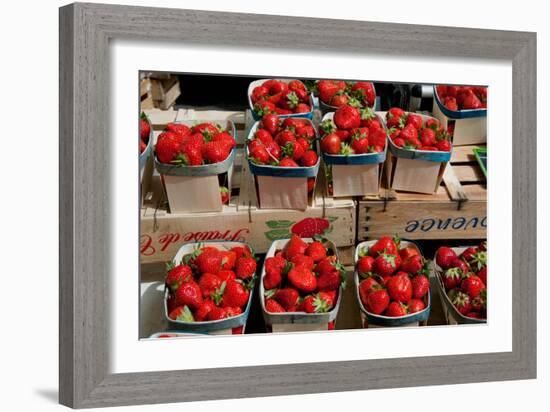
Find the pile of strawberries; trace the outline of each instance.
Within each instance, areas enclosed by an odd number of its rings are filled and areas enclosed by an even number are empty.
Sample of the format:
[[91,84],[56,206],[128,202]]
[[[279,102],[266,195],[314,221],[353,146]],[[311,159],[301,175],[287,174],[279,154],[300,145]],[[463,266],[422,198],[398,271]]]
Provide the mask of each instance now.
[[196,166],[206,164],[212,164],[224,161],[229,155],[235,146],[235,140],[229,131],[212,122],[204,122],[190,127],[184,124],[178,123],[170,123],[158,137],[156,142],[155,151],[158,161],[162,163],[180,166]]
[[319,130],[321,137],[321,150],[325,153],[333,155],[347,155],[373,153],[383,152],[386,144],[386,132],[384,127],[378,119],[371,108],[360,109],[349,105],[343,105],[335,111],[332,119],[326,119],[319,125]]
[[428,277],[429,270],[428,265],[416,247],[412,246],[401,248],[399,239],[394,239],[385,235],[369,248],[360,251],[358,260],[356,264],[356,272],[361,280],[358,286],[360,299],[365,309],[371,314],[392,317],[401,317],[424,310],[426,306],[426,296],[429,292],[430,284]]
[[291,80],[287,82],[275,79],[270,79],[265,81],[262,85],[256,87],[252,90],[250,98],[252,102],[255,113],[260,116],[273,113],[281,115],[287,115],[301,113],[309,113],[313,109],[310,105],[310,96],[305,85],[300,80]]
[[349,105],[357,107],[373,107],[375,103],[376,97],[374,86],[371,82],[357,81],[359,82],[348,82],[341,80],[319,80],[316,86],[318,98],[324,103],[331,106],[340,107],[345,105]]
[[452,147],[449,134],[444,129],[438,119],[430,118],[424,121],[420,115],[406,112],[399,108],[393,107],[386,114],[386,125],[388,129],[388,135],[395,146],[405,149],[414,150],[451,152]]
[[331,250],[327,249],[323,241],[317,240],[308,243],[298,236],[294,234],[282,250],[278,251],[275,256],[267,257],[264,263],[265,274],[263,278],[263,284],[265,291],[265,308],[267,312],[274,313],[294,312],[317,313],[325,313],[331,311],[337,301],[340,285],[345,281],[345,270]]
[[436,263],[443,270],[439,275],[449,299],[459,313],[466,317],[478,319],[486,319],[487,315],[487,258],[486,243],[484,242],[476,247],[468,247],[458,256],[452,248],[446,247],[440,247],[436,253]]
[[299,118],[289,118],[281,119],[277,114],[267,114],[259,122],[254,135],[248,142],[248,157],[254,163],[260,165],[269,165],[283,167],[312,167],[317,165],[318,161],[318,155],[314,148],[314,143],[316,136],[315,130],[310,120]]
[[169,292],[167,300],[168,317],[174,321],[190,322],[215,321],[240,315],[248,303],[251,291],[254,284],[256,269],[256,260],[247,246],[237,246],[227,250],[211,246],[204,246],[197,249],[192,253],[184,256],[180,264],[176,266],[170,264],[165,280],[166,287]]
[[140,118],[139,130],[140,136],[140,154],[144,152],[148,145],[151,128],[146,116],[143,112]]
[[436,88],[439,99],[447,109],[454,111],[477,109],[487,109],[487,87],[479,86],[467,86],[445,85],[438,85]]

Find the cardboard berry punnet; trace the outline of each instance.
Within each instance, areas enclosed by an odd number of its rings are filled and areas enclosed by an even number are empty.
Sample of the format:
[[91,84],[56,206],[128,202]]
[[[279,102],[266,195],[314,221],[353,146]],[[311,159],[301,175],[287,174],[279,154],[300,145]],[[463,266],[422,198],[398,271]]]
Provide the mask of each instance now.
[[303,87],[307,94],[307,96],[305,100],[309,106],[309,110],[305,111],[306,112],[293,113],[289,111],[289,113],[276,113],[282,118],[294,117],[297,118],[304,118],[313,119],[313,99],[311,95],[307,90],[304,84],[300,81],[296,79],[283,79],[279,78],[277,79],[262,79],[256,80],[251,82],[248,88],[247,96],[248,96],[249,107],[253,116],[254,120],[260,120],[263,115],[257,109],[257,102],[253,102],[253,93],[254,89],[263,85],[267,82],[273,80],[281,82],[287,84],[291,82],[297,82],[303,85]]
[[[346,82],[346,88],[336,93],[337,96],[345,95],[345,100],[349,102],[350,98],[358,97],[355,92],[351,90],[356,82]],[[318,95],[319,107],[323,115],[327,114],[327,113],[336,111],[340,106],[333,105],[326,102]],[[370,82],[358,82],[361,83],[368,83],[371,89],[374,96],[374,99],[370,105],[366,102],[358,101],[361,107],[369,107],[375,110],[376,102],[376,91],[374,83]],[[317,88],[319,84],[317,81]]]
[[[452,146],[446,142],[448,146],[445,151],[436,149],[432,147],[433,150],[427,150],[421,147],[419,148],[408,147],[409,142],[405,141],[405,146],[400,147],[395,143],[398,139],[392,139],[392,128],[388,125],[387,112],[384,121],[389,134],[388,144],[389,152],[389,161],[386,162],[386,170],[389,181],[390,188],[401,191],[432,194],[436,192],[441,183],[445,169],[451,158],[452,152]],[[439,124],[438,120],[430,116],[414,113],[414,115],[422,119],[422,128],[426,127],[427,122],[436,122]],[[411,113],[405,112],[404,117],[411,115]]]
[[439,94],[438,85],[434,85],[433,93],[434,97],[433,107],[432,111],[435,117],[440,120],[445,129],[451,129],[453,137],[453,145],[457,146],[466,145],[484,144],[487,140],[487,106],[473,109],[452,110],[445,106],[443,97]]
[[[369,240],[358,244],[356,248],[354,260],[356,269],[354,274],[355,288],[357,299],[359,306],[362,325],[366,328],[387,327],[402,327],[419,326],[421,322],[425,322],[429,317],[431,309],[431,291],[428,289],[427,293],[420,299],[423,302],[424,308],[417,312],[404,314],[401,316],[388,316],[389,304],[394,301],[388,297],[385,303],[387,307],[383,313],[377,314],[370,312],[365,305],[361,296],[360,285],[366,279],[377,279],[376,286],[384,290],[389,289],[388,283],[382,283],[377,276],[362,276],[358,267],[358,263],[362,256],[367,256],[369,249],[379,241],[377,240]],[[414,242],[401,239],[397,247],[397,254],[400,255],[399,251],[411,248],[423,259],[420,247]],[[396,276],[400,270],[398,267],[390,277]],[[408,305],[410,301],[403,304]]]
[[[343,154],[330,154],[321,150],[327,177],[326,181],[329,186],[327,192],[335,197],[362,196],[371,194],[376,196],[379,192],[383,169],[383,165],[386,159],[387,147],[387,140],[386,138],[383,150],[379,152]],[[332,124],[333,129],[337,129],[333,120],[335,112],[329,112],[324,115],[322,119],[322,125]],[[384,128],[384,123],[382,119],[379,115],[372,113],[380,123]]]
[[[225,186],[231,193],[231,181],[234,161],[237,148],[233,147],[224,161],[210,164],[193,165],[161,163],[155,155],[155,167],[162,177],[171,213],[223,211],[223,203],[220,193],[220,186]],[[193,120],[176,121],[172,124],[180,124],[192,127],[201,123],[209,123],[217,125],[228,132],[234,139],[237,135],[234,123],[229,120],[211,120],[207,121]]]
[[[263,315],[266,325],[271,332],[319,331],[334,330],[336,319],[339,309],[345,285],[341,281],[335,290],[337,296],[329,310],[318,313],[308,313],[301,309],[299,304],[294,310],[279,312],[271,312],[266,309],[266,300],[271,299],[268,294],[276,288],[267,291],[264,284],[266,280],[266,265],[264,259],[264,263],[260,277],[259,294]],[[274,241],[266,254],[265,259],[272,258],[284,250],[291,239],[283,239]],[[323,239],[321,240],[327,251],[327,255],[332,254],[336,259],[336,263],[339,263],[337,250],[336,246],[329,240]],[[309,245],[317,239],[312,238],[300,238]],[[277,298],[276,294],[272,300]],[[304,299],[303,295],[300,300]]]
[[[446,270],[439,266],[437,262],[438,249],[432,266],[437,286],[438,293],[440,297],[444,315],[448,325],[467,324],[483,324],[487,322],[486,316],[477,318],[472,316],[467,316],[467,312],[461,313],[453,303],[450,296],[453,292],[454,288],[450,290],[446,289],[443,277]],[[476,247],[477,246],[462,246],[449,248],[459,260],[463,260],[461,257],[463,253]],[[484,303],[486,311],[486,289],[485,292]],[[464,296],[464,299],[471,301],[472,298]],[[462,278],[466,278],[469,274],[463,274]],[[455,290],[461,289],[458,283]],[[454,264],[453,263],[451,270],[455,269]]]
[[[257,190],[259,204],[261,209],[292,209],[305,210],[309,205],[309,194],[314,192],[317,177],[320,164],[320,158],[318,152],[316,139],[317,135],[316,129],[310,119],[304,119],[312,128],[315,134],[312,140],[312,145],[311,150],[317,154],[317,160],[315,164],[311,166],[306,166],[284,167],[277,164],[260,164],[254,161],[251,157],[249,146],[260,127],[260,121],[254,123],[247,138],[246,153],[250,170],[255,179]],[[310,186],[309,180],[313,180],[313,187]],[[280,116],[282,121],[285,118]]]
[[[184,316],[181,320],[173,319],[169,316],[170,311],[168,301],[170,297],[170,288],[165,284],[164,307],[164,314],[168,327],[169,332],[174,332],[210,334],[243,334],[249,314],[251,305],[254,285],[256,278],[256,269],[253,274],[247,281],[249,289],[248,294],[248,298],[242,309],[241,313],[234,315],[226,315],[224,318],[216,320],[189,320]],[[209,241],[198,243],[186,243],[178,251],[171,262],[175,266],[179,265],[186,261],[186,257],[193,256],[198,256],[197,251],[206,248],[214,248],[224,252],[236,247],[247,249],[250,253],[251,257],[254,258],[254,253],[248,244],[243,242],[229,241]],[[223,283],[215,292],[221,292],[221,301],[215,304],[222,307],[227,291],[226,287],[229,281]],[[201,279],[196,279],[196,274],[194,274],[195,280],[198,284],[201,284]],[[239,277],[236,282],[240,282]]]

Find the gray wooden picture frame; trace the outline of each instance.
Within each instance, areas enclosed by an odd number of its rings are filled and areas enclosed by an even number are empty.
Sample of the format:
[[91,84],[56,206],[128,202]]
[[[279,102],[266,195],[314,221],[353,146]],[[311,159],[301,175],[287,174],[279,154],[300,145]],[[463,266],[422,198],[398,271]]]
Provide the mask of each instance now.
[[[60,403],[74,408],[266,396],[536,378],[536,34],[532,33],[260,15],[78,3],[60,8],[60,308],[59,313]],[[107,337],[109,249],[108,179],[110,155],[108,150],[109,98],[109,43],[111,39],[174,41],[196,44],[237,45],[249,47],[363,53],[402,54],[441,57],[502,59],[511,62],[513,67],[513,249],[513,348],[512,352],[320,363],[122,374],[108,374],[109,357]],[[402,370],[415,370],[414,380],[404,374]]]

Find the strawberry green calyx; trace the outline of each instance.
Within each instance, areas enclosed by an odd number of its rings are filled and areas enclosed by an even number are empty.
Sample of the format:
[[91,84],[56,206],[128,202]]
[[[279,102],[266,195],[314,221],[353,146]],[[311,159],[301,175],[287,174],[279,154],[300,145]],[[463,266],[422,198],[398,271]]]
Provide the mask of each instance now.
[[291,108],[295,108],[299,103],[299,99],[295,92],[292,92],[287,94],[288,106]]
[[429,260],[425,260],[422,268],[418,273],[427,276],[429,279],[430,269],[430,265],[431,261]]
[[395,255],[390,254],[386,253],[383,253],[379,256],[382,256],[384,260],[388,263],[394,268],[396,267]]
[[354,97],[350,97],[352,98],[349,98],[347,105],[348,103],[348,105],[356,108],[360,108],[362,106],[361,101]]
[[216,305],[219,305],[221,302],[225,289],[226,285],[226,281],[223,281],[219,288],[218,288],[213,292],[212,293],[212,299]]
[[400,249],[401,241],[401,239],[396,233],[393,238],[394,243],[395,243],[398,250]]
[[406,142],[403,146],[402,148],[406,150],[416,150],[417,146],[413,144],[409,143],[411,142]]
[[469,303],[470,302],[470,298],[469,297],[466,293],[459,291],[453,296],[452,301],[453,305],[458,306],[463,306]]
[[378,278],[378,274],[377,276],[374,272],[367,272],[363,273],[358,273],[359,277],[362,279],[366,279],[372,277]]
[[335,125],[331,119],[324,119],[326,120],[322,121],[319,127],[325,134],[329,134],[335,131],[336,130],[336,126]]
[[246,290],[250,291],[254,288],[256,277],[257,276],[253,276],[250,278],[245,280],[241,279],[237,280],[237,282],[241,283],[244,287]]
[[376,114],[375,114],[373,109],[369,107],[365,107],[365,108],[361,110],[361,119],[364,120],[370,120],[376,118]]
[[349,144],[344,143],[341,148],[340,153],[341,154],[347,156],[354,154],[354,152],[352,148]]
[[461,279],[464,275],[461,269],[456,267],[448,269],[447,269],[444,274],[445,278],[449,278],[454,280]]
[[264,297],[268,299],[273,297],[276,294],[277,290],[278,289],[269,289],[264,291]]
[[320,297],[320,294],[316,294],[314,297],[313,304],[316,313],[325,313],[329,311],[330,309],[328,302]]
[[359,257],[363,257],[368,255],[369,249],[368,247],[364,247],[360,248],[358,255]]
[[193,315],[191,311],[187,305],[186,304],[183,308],[183,313],[178,314],[178,315],[175,320],[183,322],[193,322],[195,321]]
[[172,262],[174,261],[168,261],[170,262],[166,262],[165,266],[165,270],[167,273],[174,269],[177,266]]
[[470,263],[471,267],[476,267],[478,272],[480,270],[487,265],[487,252],[485,251],[480,251],[472,255],[473,256],[472,260]]
[[407,122],[408,118],[408,114],[403,116],[402,116],[399,121],[399,125],[402,130],[405,126]]

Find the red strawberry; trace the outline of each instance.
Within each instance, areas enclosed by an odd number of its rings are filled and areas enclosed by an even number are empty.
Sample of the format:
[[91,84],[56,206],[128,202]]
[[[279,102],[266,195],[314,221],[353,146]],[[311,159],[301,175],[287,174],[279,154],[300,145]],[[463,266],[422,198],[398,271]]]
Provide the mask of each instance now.
[[372,292],[377,289],[380,289],[380,284],[376,281],[374,277],[368,277],[360,282],[358,287],[359,291],[359,295],[362,303],[364,304],[362,305],[367,305],[367,296]]
[[258,140],[263,143],[267,144],[273,141],[273,138],[269,131],[265,129],[257,129],[256,134],[255,132],[254,140]]
[[323,291],[328,291],[337,290],[343,282],[345,284],[345,272],[342,265],[329,258],[325,258],[317,264],[316,270],[319,275],[317,283],[318,290]]
[[406,126],[411,125],[418,130],[421,129],[422,125],[422,117],[419,115],[411,113],[410,112],[407,116],[406,125],[405,123]]
[[305,86],[301,81],[297,80],[290,80],[288,84],[288,88],[291,90],[296,91],[300,90],[305,91],[307,90]]
[[192,280],[193,276],[192,269],[186,265],[180,264],[171,269],[168,273],[166,277],[165,282],[168,287],[173,294],[181,285],[181,284],[188,280]]
[[371,256],[366,255],[368,256],[361,256],[357,262],[357,270],[360,275],[370,274],[373,270],[374,261],[375,259]]
[[315,264],[313,260],[310,256],[304,255],[295,255],[291,260],[292,263],[295,267],[302,266],[308,269],[309,270],[313,270]]
[[300,162],[303,167],[312,167],[316,165],[318,161],[318,156],[316,152],[312,150],[307,150],[303,155],[300,160]]
[[352,142],[351,146],[355,153],[358,154],[362,154],[369,153],[370,146],[369,145],[369,139],[365,137],[366,138],[352,138]]
[[459,268],[449,268],[442,274],[442,278],[444,286],[447,290],[452,289],[456,287],[460,284],[463,274],[462,270]]
[[340,107],[349,103],[349,97],[344,93],[336,93],[330,100],[329,104],[336,107]]
[[422,269],[424,265],[424,261],[423,257],[419,255],[415,255],[415,256],[410,257],[403,261],[400,267],[400,270],[413,274],[415,274],[422,270]]
[[256,260],[251,257],[241,257],[236,260],[235,267],[235,271],[237,278],[244,279],[248,279],[254,276],[256,269]]
[[459,257],[464,260],[464,261],[469,262],[473,260],[474,256],[477,252],[478,251],[476,247],[468,247],[461,253]]
[[183,140],[182,136],[176,134],[171,132],[163,132],[158,136],[157,141],[155,147],[155,152],[159,161],[160,162],[169,164],[176,160],[178,156],[181,152],[183,144]]
[[296,113],[308,113],[311,111],[311,107],[307,104],[303,103],[299,103],[296,107],[294,111]]
[[418,299],[423,298],[429,291],[430,287],[430,283],[428,277],[422,274],[418,274],[412,278],[412,294],[413,298]]
[[392,275],[399,267],[401,262],[399,255],[394,255],[387,253],[382,253],[375,258],[373,265],[373,271],[377,274],[384,277]]
[[168,132],[171,132],[186,137],[184,136],[189,136],[191,133],[191,128],[188,126],[184,124],[180,123],[168,123],[165,128],[164,130]]
[[376,243],[369,248],[369,255],[375,257],[379,254],[384,253],[392,254],[393,255],[397,254],[397,245],[395,240],[388,236],[384,236],[379,239]]
[[203,300],[202,304],[196,309],[194,314],[195,320],[196,321],[205,321],[208,317],[209,314],[214,307],[216,307],[215,303],[212,300],[208,299],[207,300]]
[[260,86],[256,86],[253,90],[251,94],[251,99],[253,103],[255,103],[260,100],[264,98],[266,98],[269,93],[269,89],[262,85]]
[[403,304],[398,302],[391,302],[385,312],[385,315],[389,317],[399,317],[406,316],[407,314],[407,309],[406,305]]
[[359,110],[357,108],[347,105],[338,108],[336,111],[333,118],[334,122],[339,129],[349,130],[360,126],[361,118]]
[[281,284],[282,280],[282,272],[279,268],[278,270],[273,269],[269,272],[266,271],[265,277],[264,275],[263,281],[264,289],[269,290],[277,287]]
[[213,248],[209,248],[204,250],[196,257],[195,262],[201,274],[207,272],[217,274],[221,268],[222,262],[223,257],[219,250]]
[[221,320],[226,318],[228,317],[228,313],[227,308],[217,307],[219,306],[215,306],[208,312],[206,320],[211,321]]
[[227,282],[231,280],[235,280],[236,279],[236,275],[233,270],[225,270],[223,269],[219,271],[217,275],[223,283],[223,281],[226,281]]
[[183,283],[176,291],[175,294],[175,302],[176,306],[183,306],[188,305],[191,309],[195,309],[199,307],[203,300],[201,290],[198,284],[194,281],[190,280],[191,281]]
[[220,186],[220,195],[222,204],[229,204],[230,196],[230,194],[228,188],[223,186]]
[[188,306],[180,306],[172,310],[169,314],[169,318],[175,321],[186,322],[194,322],[195,320],[191,311]]
[[439,151],[450,152],[452,149],[451,143],[447,140],[444,139],[437,142],[436,146],[438,150]]
[[317,85],[319,92],[319,97],[323,102],[328,104],[333,96],[341,90],[343,90],[347,87],[344,81],[332,80],[320,80]]
[[[296,143],[300,144],[304,150],[304,155],[309,149],[310,151],[310,143],[306,138],[302,137],[297,137]],[[303,153],[301,157],[300,155],[300,160],[303,156]],[[313,153],[315,153],[314,151]]]
[[290,260],[295,256],[301,254],[305,254],[308,246],[306,242],[302,240],[300,236],[293,235],[290,239],[286,244],[283,250],[286,258]]
[[420,133],[420,140],[423,146],[431,146],[436,144],[436,135],[434,131],[430,128],[423,128]]
[[249,147],[249,156],[255,163],[262,164],[269,164],[272,159],[268,151],[265,146],[261,145],[256,145],[258,146],[254,146],[251,150]]
[[241,282],[237,281],[231,281],[226,284],[223,292],[223,296],[221,302],[221,307],[243,307],[247,304],[249,299],[250,293],[244,286]]
[[302,157],[304,155],[305,151],[302,145],[297,141],[287,143],[282,149],[283,156],[284,155],[292,159],[295,161],[299,161]]
[[195,166],[203,164],[203,154],[202,150],[203,146],[195,145],[191,144],[187,144],[182,147],[181,153],[176,160],[172,161],[172,163],[181,164],[189,166]]
[[317,241],[313,241],[315,242],[310,243],[307,248],[305,252],[306,255],[312,258],[312,260],[316,263],[326,257],[326,253],[327,251],[325,247],[322,242]]
[[146,150],[147,146],[141,139],[139,145],[140,149],[140,154],[144,152]]
[[453,295],[451,301],[459,313],[460,312],[463,316],[469,313],[471,309],[471,301],[469,296],[465,292],[457,291],[451,295]]
[[455,97],[449,96],[443,100],[443,103],[446,108],[452,111],[456,111],[459,110],[457,101]]
[[412,246],[409,246],[399,250],[399,254],[403,261],[404,261],[413,256],[416,256],[420,254],[420,253],[417,248]]
[[384,148],[386,144],[387,134],[386,136],[386,131],[383,129],[377,129],[370,132],[369,133],[369,143],[373,146],[378,146],[382,148]]
[[282,147],[286,146],[289,143],[293,143],[296,141],[296,137],[294,133],[290,130],[287,129],[280,132],[275,135],[275,139],[274,139],[277,144]]
[[455,258],[453,258],[451,262],[451,267],[459,268],[462,272],[463,274],[467,274],[469,272],[469,268],[468,264],[461,259],[457,257]]
[[210,273],[206,272],[201,275],[198,284],[202,292],[202,295],[204,299],[211,297],[214,292],[222,285],[221,279],[217,275]]
[[451,248],[443,246],[438,249],[436,253],[436,261],[437,265],[443,269],[447,269],[451,267],[451,263],[457,256],[456,254]]
[[194,125],[192,128],[192,133],[199,133],[206,136],[212,137],[217,134],[221,131],[219,127],[213,123],[209,122],[204,122]]
[[252,254],[248,246],[236,246],[232,248],[229,250],[236,253],[236,258],[245,257],[252,257]]
[[339,154],[341,147],[341,138],[335,133],[331,133],[324,136],[321,141],[321,150],[326,153],[331,154]]
[[310,295],[303,299],[303,308],[306,313],[325,313],[330,311],[332,304],[322,292],[315,295]]
[[142,118],[140,121],[139,127],[140,133],[140,139],[146,143],[147,143],[149,138],[151,127],[150,129],[150,125],[148,121]]
[[354,84],[351,89],[353,95],[368,106],[373,107],[375,102],[376,96],[374,86],[371,82],[363,82],[359,81]]
[[275,300],[270,298],[265,300],[265,307],[267,312],[272,313],[282,313],[287,311]]
[[374,314],[378,315],[382,313],[387,309],[390,302],[390,298],[388,293],[386,289],[377,288],[366,296],[366,300],[364,303],[366,310]]
[[412,282],[406,274],[398,274],[400,275],[393,276],[389,279],[386,285],[391,299],[403,303],[408,303],[413,295]]
[[305,293],[310,293],[317,289],[317,280],[312,271],[304,266],[299,266],[291,269],[288,273],[287,277],[292,286],[301,291]]
[[482,269],[477,272],[477,276],[480,278],[484,285],[487,285],[487,268],[485,265]]
[[286,311],[294,311],[298,303],[299,298],[299,294],[297,290],[292,288],[282,288],[284,289],[279,289],[273,294],[272,298],[276,300]]
[[461,283],[461,288],[464,292],[468,294],[470,298],[475,298],[480,294],[481,290],[485,289],[485,286],[481,280],[477,275],[471,274],[463,279]]
[[324,234],[330,227],[330,223],[327,219],[323,218],[306,218],[292,225],[291,232],[294,234],[306,238]]
[[426,307],[426,306],[422,300],[414,298],[409,301],[408,306],[408,310],[410,314],[415,313],[423,311]]
[[261,128],[266,129],[271,135],[275,135],[277,132],[279,128],[280,120],[279,116],[275,114],[267,114],[263,116],[263,117],[260,124]]
[[298,167],[298,164],[292,159],[288,157],[282,158],[278,165],[281,167]]
[[204,144],[202,150],[202,154],[207,163],[216,163],[224,161],[229,155],[229,151],[225,145],[221,142],[217,141],[211,141]]
[[229,153],[236,145],[236,143],[234,139],[229,133],[225,132],[221,132],[216,135],[212,138],[212,141],[216,142],[220,142]]
[[406,141],[411,142],[416,142],[418,139],[418,131],[415,127],[411,125],[406,125],[401,131],[399,135],[399,137]]

